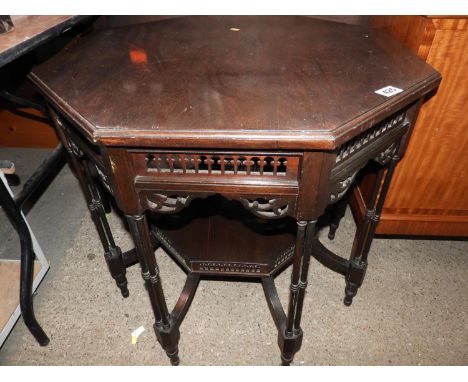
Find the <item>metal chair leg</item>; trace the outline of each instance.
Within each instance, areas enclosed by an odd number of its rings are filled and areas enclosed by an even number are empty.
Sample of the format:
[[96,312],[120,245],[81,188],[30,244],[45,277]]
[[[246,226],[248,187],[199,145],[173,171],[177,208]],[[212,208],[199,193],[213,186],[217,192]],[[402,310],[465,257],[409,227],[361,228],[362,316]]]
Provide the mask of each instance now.
[[49,343],[49,339],[35,317],[33,306],[33,302],[32,289],[34,261],[35,255],[33,249],[30,233],[26,223],[18,207],[12,198],[8,190],[2,181],[0,181],[0,203],[11,221],[20,238],[21,246],[20,292],[20,307],[24,322],[29,330],[41,346],[45,346]]

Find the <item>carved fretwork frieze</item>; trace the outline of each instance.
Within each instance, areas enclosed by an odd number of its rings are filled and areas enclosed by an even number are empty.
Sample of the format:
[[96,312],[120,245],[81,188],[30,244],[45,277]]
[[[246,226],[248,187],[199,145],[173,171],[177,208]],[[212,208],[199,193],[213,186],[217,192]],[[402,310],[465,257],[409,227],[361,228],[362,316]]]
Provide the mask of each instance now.
[[[222,194],[226,199],[239,201],[243,207],[256,216],[265,219],[277,219],[290,214],[294,207],[289,204],[293,201],[281,197],[269,199],[259,198],[255,199],[236,195]],[[144,205],[155,212],[166,214],[171,214],[180,212],[183,208],[187,207],[195,198],[204,198],[215,194],[210,192],[200,193],[188,195],[180,195],[174,194],[166,195],[160,192],[155,191],[151,192],[144,191],[140,194]]]
[[198,151],[163,151],[155,150],[148,152],[128,150],[131,154],[136,174],[147,179],[159,178],[172,179],[176,178],[182,181],[192,182],[201,179],[213,180],[222,178],[225,180],[235,178],[242,182],[247,179],[275,183],[282,183],[297,182],[303,152],[234,152],[222,151],[218,152]]
[[374,126],[340,146],[335,160],[337,164],[345,160],[352,155],[388,133],[404,123],[406,113],[406,109],[389,117],[378,123]]
[[[362,166],[350,174],[345,176],[344,178],[336,182],[332,185],[330,197],[329,202],[334,203],[341,199],[346,193],[349,189],[353,183],[359,171]],[[384,150],[371,159],[373,160],[381,165],[385,165],[389,163],[395,156],[398,150],[399,142],[394,142]],[[367,162],[363,162],[364,164]]]
[[344,179],[337,182],[332,185],[332,190],[330,196],[330,202],[333,203],[337,202],[340,199],[344,196],[353,183],[359,170],[354,171],[351,175],[345,177]]
[[173,195],[165,195],[156,193],[152,193],[147,195],[146,196],[148,207],[152,210],[161,213],[174,213],[178,212],[190,204],[194,197],[190,195],[185,196]]
[[280,198],[267,200],[261,199],[252,200],[244,198],[239,199],[243,206],[257,216],[263,218],[271,219],[280,218],[284,216],[288,213],[289,203],[286,199]]
[[[359,170],[367,164],[370,159],[382,165],[386,164],[397,154],[400,139],[404,131],[409,125],[405,118],[407,109],[405,108],[383,120],[364,132],[341,145],[338,150],[336,155],[334,169],[331,171],[337,173],[333,177],[329,202],[334,203],[341,199],[349,189],[353,183]],[[381,147],[381,152],[376,155],[376,146]]]
[[399,143],[395,142],[388,147],[377,155],[377,156],[373,158],[373,160],[381,165],[384,165],[390,162],[396,153],[398,149],[398,144]]
[[225,154],[206,154],[183,152],[185,153],[154,153],[146,156],[147,170],[164,174],[190,174],[231,175],[286,176],[288,162],[286,157],[274,155]]
[[295,249],[294,245],[287,250],[276,258],[273,265],[275,269],[282,265],[290,259],[294,254],[294,249]]
[[262,274],[267,272],[266,264],[248,263],[233,262],[215,261],[193,261],[192,264],[192,270],[197,272],[203,272],[230,273],[253,274]]

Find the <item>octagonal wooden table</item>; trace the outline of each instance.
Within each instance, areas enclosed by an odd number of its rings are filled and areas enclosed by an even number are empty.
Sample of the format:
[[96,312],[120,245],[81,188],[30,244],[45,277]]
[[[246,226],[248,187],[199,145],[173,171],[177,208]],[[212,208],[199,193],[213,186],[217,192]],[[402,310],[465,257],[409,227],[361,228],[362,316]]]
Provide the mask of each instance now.
[[[278,339],[283,364],[289,365],[302,343],[301,316],[311,255],[328,267],[346,277],[345,304],[349,306],[364,277],[370,245],[394,167],[403,154],[420,104],[439,85],[440,75],[394,40],[363,28],[300,17],[184,17],[105,30],[81,38],[35,69],[30,77],[50,104],[50,111],[84,191],[105,251],[105,260],[124,297],[128,295],[125,267],[139,261],[155,317],[155,335],[174,365],[178,363],[179,327],[193,299],[200,277],[208,275],[231,277],[260,278],[279,334]],[[365,222],[359,226],[349,260],[332,253],[317,240],[317,220],[331,203],[337,205],[329,237],[333,236],[343,212],[343,198],[357,174],[371,159],[381,167]],[[154,251],[160,244],[187,273],[187,282],[171,313],[167,307]],[[126,216],[136,249],[123,254],[115,242],[105,217],[109,194]],[[283,311],[273,278],[287,267],[292,266],[288,311]]]

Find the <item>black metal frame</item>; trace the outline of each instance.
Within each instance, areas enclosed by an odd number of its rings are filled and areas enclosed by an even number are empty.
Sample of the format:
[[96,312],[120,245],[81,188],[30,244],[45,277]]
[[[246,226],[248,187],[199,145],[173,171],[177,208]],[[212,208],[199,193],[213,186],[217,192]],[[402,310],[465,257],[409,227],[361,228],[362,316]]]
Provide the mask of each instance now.
[[33,248],[31,236],[27,225],[21,213],[22,206],[35,195],[37,190],[44,186],[46,182],[52,180],[49,174],[57,174],[64,164],[64,152],[63,147],[60,143],[48,158],[42,163],[28,180],[17,197],[13,199],[7,187],[0,181],[0,203],[18,234],[21,245],[20,293],[20,308],[25,324],[41,346],[45,346],[49,343],[49,339],[37,321],[34,314],[32,289],[33,279],[34,262],[35,254]]
[[[44,190],[54,179],[65,164],[66,153],[62,144],[60,142],[50,155],[35,171],[28,179],[17,196],[13,198],[5,185],[0,181],[0,203],[19,236],[21,244],[20,300],[20,306],[24,322],[41,346],[48,345],[49,339],[35,318],[33,306],[32,286],[33,280],[33,266],[35,257],[30,233],[21,211],[26,215],[31,205]],[[14,44],[0,54],[0,68],[31,51],[54,37],[58,36],[72,28],[79,33],[87,32],[90,24],[95,18],[94,16],[73,16],[18,44]],[[27,107],[41,111],[48,117],[46,108],[42,105],[12,94],[1,88],[0,95],[17,113],[22,113],[19,109]],[[121,255],[126,267],[136,262],[136,255],[134,251],[130,251]],[[44,122],[50,122],[50,118],[31,116]]]

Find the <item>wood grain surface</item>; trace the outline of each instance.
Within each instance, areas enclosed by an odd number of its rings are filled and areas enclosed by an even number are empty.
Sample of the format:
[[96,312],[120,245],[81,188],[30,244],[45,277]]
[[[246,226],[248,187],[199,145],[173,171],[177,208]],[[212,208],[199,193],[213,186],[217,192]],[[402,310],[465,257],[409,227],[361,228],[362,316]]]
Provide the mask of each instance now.
[[[468,176],[466,168],[468,161],[468,115],[466,111],[468,103],[468,32],[466,19],[436,19],[417,16],[406,16],[393,18],[386,30],[392,35],[404,41],[410,47],[424,57],[421,50],[427,42],[427,34],[420,28],[421,24],[434,31],[426,61],[442,74],[443,79],[436,95],[422,107],[404,158],[398,165],[384,207],[377,233],[385,234],[459,236],[468,236]],[[362,212],[367,186],[362,184],[361,194],[357,196],[358,209]],[[420,48],[413,44],[415,40],[420,44]],[[373,24],[386,23],[383,19]],[[419,36],[420,40],[408,37]]]
[[[58,143],[58,139],[54,128],[48,124],[39,120],[35,120],[24,115],[20,115],[7,110],[0,110],[0,147],[35,147],[54,148]],[[42,118],[46,117],[40,112],[33,109],[23,109],[29,115],[37,116]]]
[[[301,148],[332,149],[372,126],[375,122],[421,95],[424,89],[432,88],[439,79],[430,66],[417,59],[400,44],[381,33],[368,34],[367,28],[301,17],[182,17],[100,31],[83,38],[34,70],[31,79],[60,108],[67,108],[66,112],[84,131],[90,140],[109,145],[121,145],[125,137],[132,136],[134,141],[124,143],[137,146],[194,147],[201,146],[243,148]],[[405,90],[389,99],[374,92],[389,85]],[[373,109],[373,116],[365,114]]]

